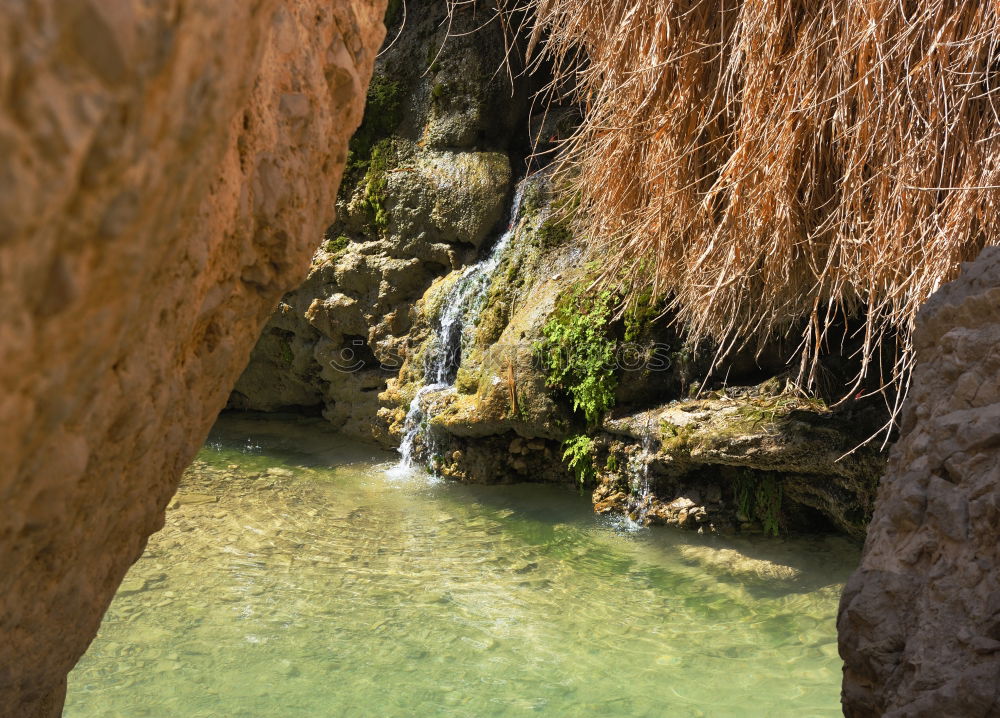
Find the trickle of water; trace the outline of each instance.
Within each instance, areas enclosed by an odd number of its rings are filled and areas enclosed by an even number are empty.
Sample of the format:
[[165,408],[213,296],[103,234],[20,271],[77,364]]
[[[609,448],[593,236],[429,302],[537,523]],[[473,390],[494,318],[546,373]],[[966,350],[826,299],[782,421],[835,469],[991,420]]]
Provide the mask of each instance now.
[[646,518],[649,512],[652,497],[650,486],[650,466],[653,456],[653,434],[647,421],[647,427],[643,434],[641,445],[641,451],[630,459],[628,465],[630,484],[630,494],[627,502],[626,519],[630,528],[639,528],[645,525]]
[[406,469],[415,467],[414,454],[417,442],[424,432],[429,415],[421,403],[428,394],[452,388],[460,365],[469,327],[473,327],[482,310],[496,270],[507,248],[517,233],[520,224],[524,193],[528,180],[523,180],[516,188],[507,228],[490,250],[489,254],[478,262],[465,268],[442,302],[443,309],[433,325],[434,336],[425,363],[425,386],[421,388],[411,402],[404,422],[403,437],[399,448],[400,463],[397,469]]

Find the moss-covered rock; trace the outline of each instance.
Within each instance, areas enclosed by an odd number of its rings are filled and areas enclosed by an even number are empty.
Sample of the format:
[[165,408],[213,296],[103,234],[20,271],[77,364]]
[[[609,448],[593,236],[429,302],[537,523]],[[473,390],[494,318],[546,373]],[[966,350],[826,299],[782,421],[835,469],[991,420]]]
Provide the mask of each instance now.
[[299,408],[323,412],[335,425],[350,433],[389,441],[388,428],[399,421],[398,407],[379,400],[380,393],[408,402],[416,390],[414,376],[389,389],[388,380],[396,377],[408,356],[418,351],[427,332],[414,308],[436,279],[473,261],[503,218],[511,187],[510,153],[527,144],[528,80],[512,88],[507,77],[494,72],[505,56],[504,32],[496,25],[468,35],[482,23],[473,8],[458,8],[450,26],[455,35],[446,41],[446,5],[432,0],[407,0],[407,24],[401,27],[402,13],[389,8],[390,39],[400,36],[380,57],[369,89],[364,120],[352,141],[338,203],[338,220],[315,256],[309,276],[299,289],[287,295],[264,333],[229,403],[232,407],[266,410]]
[[[651,480],[645,520],[718,530],[751,529],[774,535],[795,528],[828,525],[855,537],[863,536],[885,460],[884,453],[872,447],[857,448],[876,428],[871,408],[850,407],[833,411],[819,401],[785,393],[775,394],[772,382],[702,399],[679,401],[644,412],[609,418],[604,424],[606,451],[616,456],[616,470],[603,471],[594,502],[603,510],[627,510],[637,489],[629,481],[628,460],[644,442],[651,447],[643,458]],[[695,499],[681,516],[677,501]]]

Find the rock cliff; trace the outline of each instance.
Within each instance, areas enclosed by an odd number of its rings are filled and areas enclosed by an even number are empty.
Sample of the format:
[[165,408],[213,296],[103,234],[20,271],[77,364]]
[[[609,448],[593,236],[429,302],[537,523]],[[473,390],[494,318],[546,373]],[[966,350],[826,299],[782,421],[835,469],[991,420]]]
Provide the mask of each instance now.
[[374,57],[383,37],[384,0],[240,0],[149,2],[138,0],[28,0],[4,4],[0,16],[0,401],[0,716],[58,716],[68,672],[92,638],[121,578],[158,526],[182,471],[198,448],[244,365],[261,327],[282,294],[300,281],[331,214],[350,138],[359,123]]
[[1000,249],[988,248],[975,263],[966,265],[960,278],[940,289],[921,310],[916,331],[916,368],[902,423],[902,436],[893,451],[880,488],[860,567],[844,589],[838,621],[841,654],[845,661],[843,704],[847,716],[992,716],[1000,712],[1000,594],[997,535],[1000,514]]
[[[503,218],[520,146],[527,147],[527,82],[513,83],[499,71],[507,51],[502,29],[496,22],[480,28],[486,14],[471,5],[458,8],[449,22],[445,3],[435,0],[408,0],[404,19],[401,5],[390,19],[389,39],[376,67],[363,124],[351,143],[348,168],[338,201],[338,221],[330,227],[305,283],[282,299],[231,396],[230,408],[272,411],[292,407],[320,412],[343,432],[371,439],[379,392],[398,371],[412,344],[412,307],[436,279],[473,261]],[[388,443],[385,432],[377,429],[374,436]]]

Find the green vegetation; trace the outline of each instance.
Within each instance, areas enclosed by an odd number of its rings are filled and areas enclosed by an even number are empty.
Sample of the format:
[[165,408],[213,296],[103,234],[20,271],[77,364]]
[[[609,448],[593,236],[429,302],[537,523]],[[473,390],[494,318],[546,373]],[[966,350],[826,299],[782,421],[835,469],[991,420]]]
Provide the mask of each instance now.
[[563,459],[567,464],[568,468],[572,470],[581,486],[594,481],[596,476],[593,460],[593,452],[594,444],[591,437],[581,434],[564,441],[562,446],[564,450]]
[[619,467],[619,463],[617,457],[613,454],[608,454],[605,465],[606,470],[610,472],[616,472]]
[[569,226],[569,220],[565,217],[549,217],[540,225],[535,235],[541,248],[545,250],[551,249],[569,242],[573,236]]
[[646,290],[638,296],[636,300],[627,306],[624,315],[625,334],[623,339],[627,342],[632,342],[638,339],[650,326],[659,314],[659,303],[654,301],[651,290]]
[[664,419],[660,423],[660,435],[662,450],[672,453],[689,450],[688,445],[691,439],[692,431],[691,425],[679,426]]
[[282,358],[285,363],[290,366],[294,360],[294,354],[292,350],[290,342],[288,338],[282,337],[279,341],[279,346]]
[[606,290],[593,295],[584,293],[578,285],[561,299],[549,320],[542,329],[543,340],[537,341],[533,349],[545,368],[548,386],[564,390],[572,401],[574,411],[582,412],[587,423],[592,426],[598,424],[606,411],[614,405],[617,380],[614,372],[617,343],[608,331],[612,305],[612,296]]
[[363,180],[365,185],[364,196],[367,205],[370,212],[373,224],[380,229],[384,229],[388,222],[388,216],[385,210],[384,205],[388,183],[388,174],[391,168],[397,164],[397,157],[393,141],[389,139],[385,139],[378,142],[372,149],[367,171]]
[[323,250],[332,255],[332,259],[338,258],[345,253],[350,243],[350,238],[344,235],[340,235],[335,238],[326,240],[323,245]]
[[756,475],[748,471],[742,471],[734,480],[734,490],[738,511],[745,517],[759,520],[765,534],[775,537],[779,535],[782,522],[781,506],[783,493],[781,484],[775,477],[767,475]]
[[398,82],[376,74],[372,79],[367,95],[366,107],[362,123],[352,138],[350,143],[344,184],[352,186],[367,172],[377,144],[391,135],[402,120],[402,91]]
[[743,418],[749,421],[753,427],[763,424],[773,423],[777,420],[786,418],[793,410],[804,410],[820,414],[829,412],[827,405],[822,399],[814,397],[798,396],[790,394],[783,394],[775,397],[764,397],[751,400],[738,408],[738,414]]

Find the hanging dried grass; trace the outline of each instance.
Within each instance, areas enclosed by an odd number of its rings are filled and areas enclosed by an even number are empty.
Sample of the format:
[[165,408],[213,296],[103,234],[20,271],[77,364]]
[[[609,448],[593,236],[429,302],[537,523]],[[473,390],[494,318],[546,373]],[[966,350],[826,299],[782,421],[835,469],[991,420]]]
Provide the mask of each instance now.
[[[724,348],[804,329],[798,351],[804,388],[815,383],[817,359],[838,316],[864,316],[861,381],[874,379],[891,388],[905,388],[911,367],[910,334],[919,305],[986,244],[997,244],[1000,228],[994,224],[1000,181],[1000,3],[950,0],[500,0],[501,17],[529,17],[531,44],[556,69],[549,99],[572,99],[585,109],[584,123],[560,151],[561,168],[581,199],[581,230],[595,253],[615,259],[613,280],[638,294],[649,289],[669,302],[694,341],[709,337]],[[885,377],[879,348],[888,336],[896,337],[897,358]]]

